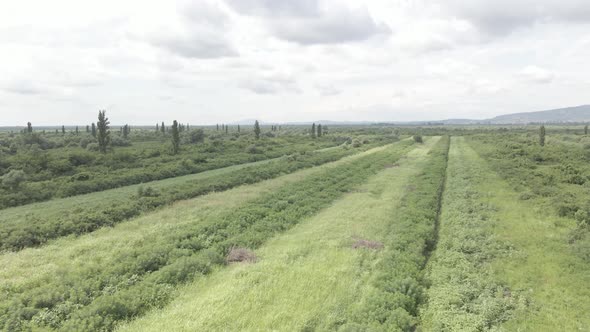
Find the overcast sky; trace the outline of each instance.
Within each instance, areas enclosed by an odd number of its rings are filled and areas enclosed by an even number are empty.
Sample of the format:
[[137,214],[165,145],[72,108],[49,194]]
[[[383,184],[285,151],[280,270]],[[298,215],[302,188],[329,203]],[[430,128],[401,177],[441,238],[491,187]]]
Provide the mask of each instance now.
[[84,124],[94,121],[99,109],[105,109],[112,123],[150,124],[175,119],[196,124],[229,122],[254,118],[269,122],[332,120],[398,121],[455,118],[485,118],[506,113],[539,110],[590,103],[590,0],[386,0],[355,1],[337,0],[201,0],[191,1],[109,0],[93,1],[71,0],[0,0],[0,125],[43,124]]

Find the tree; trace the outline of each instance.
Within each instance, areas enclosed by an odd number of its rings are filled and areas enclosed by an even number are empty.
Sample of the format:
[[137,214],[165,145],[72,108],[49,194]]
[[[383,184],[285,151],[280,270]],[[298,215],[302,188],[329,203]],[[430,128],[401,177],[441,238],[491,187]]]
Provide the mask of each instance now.
[[180,141],[179,130],[178,121],[174,120],[171,128],[172,138],[172,146],[173,154],[177,154],[179,151]]
[[75,128],[75,134],[78,135],[79,133],[79,128],[77,125]]
[[240,133],[240,126],[238,123],[237,128],[237,132]]
[[62,135],[65,135],[65,127],[66,126],[62,125]]
[[32,133],[33,131],[32,125],[31,122],[28,122],[27,125],[27,133]]
[[585,125],[584,130],[584,135],[588,135],[588,128],[589,130],[588,125]]
[[96,138],[97,136],[96,126],[95,123],[92,123],[91,126],[91,132],[92,136]]
[[416,143],[423,143],[423,139],[421,135],[414,135],[413,138]]
[[123,136],[126,140],[128,137],[128,135],[130,131],[128,123],[127,125],[126,123],[123,127],[122,134],[123,132]]
[[317,137],[321,137],[323,133],[322,132],[322,125],[320,124],[318,124],[317,129]]
[[219,124],[216,124],[216,131],[219,131]]
[[312,138],[316,138],[316,126],[314,122],[312,125],[311,132],[311,136]]
[[260,131],[261,133],[260,126],[258,120],[256,120],[254,126],[254,130],[255,138],[258,140],[260,137]]
[[544,146],[545,144],[545,139],[546,133],[544,125],[543,124],[540,128],[539,135],[539,142],[540,146]]
[[201,129],[195,129],[191,131],[190,130],[189,139],[192,144],[203,142],[205,137],[204,131]]
[[322,135],[327,135],[328,133],[328,129],[327,125],[324,125],[322,128]]
[[166,123],[162,122],[160,127],[160,131],[164,134],[166,130],[165,125],[165,124]]
[[227,125],[226,124],[225,129],[226,135],[228,133],[229,129]]
[[88,125],[86,125],[86,133],[89,133],[90,131],[90,129]]
[[111,141],[109,127],[110,122],[106,116],[106,111],[99,111],[98,118],[97,127],[98,131],[97,136],[100,153],[106,153],[108,147]]
[[11,170],[10,172],[1,177],[2,183],[2,185],[11,189],[12,190],[16,190],[20,187],[21,183],[25,181],[26,180],[26,176],[23,170]]

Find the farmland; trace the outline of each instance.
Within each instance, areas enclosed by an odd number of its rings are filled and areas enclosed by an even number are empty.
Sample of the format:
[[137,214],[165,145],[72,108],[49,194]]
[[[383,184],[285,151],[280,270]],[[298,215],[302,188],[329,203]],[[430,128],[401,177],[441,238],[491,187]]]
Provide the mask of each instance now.
[[[180,132],[179,152],[170,147],[171,134],[142,128],[118,136],[118,143],[105,153],[93,150],[91,134],[73,132],[37,134],[0,132],[0,170],[3,181],[0,220],[0,328],[7,331],[493,331],[581,331],[590,330],[590,199],[590,139],[580,126],[547,126],[546,139],[540,141],[539,126],[504,127],[385,126],[335,126],[317,136],[301,126],[262,128],[262,136],[248,128],[232,132],[206,127]],[[16,169],[22,177],[15,185]]]

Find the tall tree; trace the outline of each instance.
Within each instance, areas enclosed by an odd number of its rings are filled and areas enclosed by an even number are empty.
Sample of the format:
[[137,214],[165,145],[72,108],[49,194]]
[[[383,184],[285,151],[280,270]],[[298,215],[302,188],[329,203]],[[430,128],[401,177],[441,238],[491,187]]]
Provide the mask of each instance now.
[[177,154],[179,152],[180,142],[179,130],[178,121],[174,120],[171,128],[172,138],[172,146],[173,154]]
[[28,122],[27,125],[27,133],[32,133],[33,131],[32,125],[31,122]]
[[219,131],[219,124],[216,124],[216,130]]
[[260,133],[261,131],[260,126],[258,120],[256,120],[254,126],[254,130],[255,138],[258,140],[260,137]]
[[322,125],[320,124],[318,124],[317,129],[317,137],[321,137],[322,135]]
[[62,125],[62,135],[65,135],[65,127],[66,126]]
[[311,136],[312,138],[316,138],[316,126],[314,122],[312,125],[311,132]]
[[79,133],[79,128],[77,125],[75,128],[75,134],[78,135]]
[[96,138],[97,136],[96,127],[95,123],[92,123],[91,126],[91,132],[92,136]]
[[240,126],[238,123],[237,128],[237,132],[240,133]]
[[584,130],[584,135],[588,135],[589,127],[588,125],[585,125]]
[[229,129],[229,128],[226,124],[225,129],[226,135],[228,133]]
[[90,131],[89,125],[86,125],[86,133],[89,133]]
[[123,136],[126,140],[128,137],[129,131],[129,127],[126,123],[123,127]]
[[109,127],[110,122],[106,116],[106,111],[99,111],[98,117],[97,128],[98,130],[97,137],[99,148],[100,153],[106,153],[111,141]]
[[545,139],[546,133],[544,125],[543,124],[540,128],[539,135],[539,140],[540,146],[544,146],[545,144]]
[[327,125],[324,125],[322,128],[322,135],[327,135],[328,133],[328,129]]
[[166,131],[165,123],[163,122],[162,122],[160,127],[160,131],[163,133],[167,132]]

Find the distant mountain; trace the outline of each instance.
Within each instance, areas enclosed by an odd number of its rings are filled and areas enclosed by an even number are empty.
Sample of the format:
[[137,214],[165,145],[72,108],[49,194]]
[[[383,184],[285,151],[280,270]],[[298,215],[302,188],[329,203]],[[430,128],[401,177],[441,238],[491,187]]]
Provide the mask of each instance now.
[[590,105],[583,105],[580,106],[564,108],[533,112],[519,113],[501,115],[488,120],[480,121],[492,124],[516,124],[539,123],[557,123],[590,122]]

